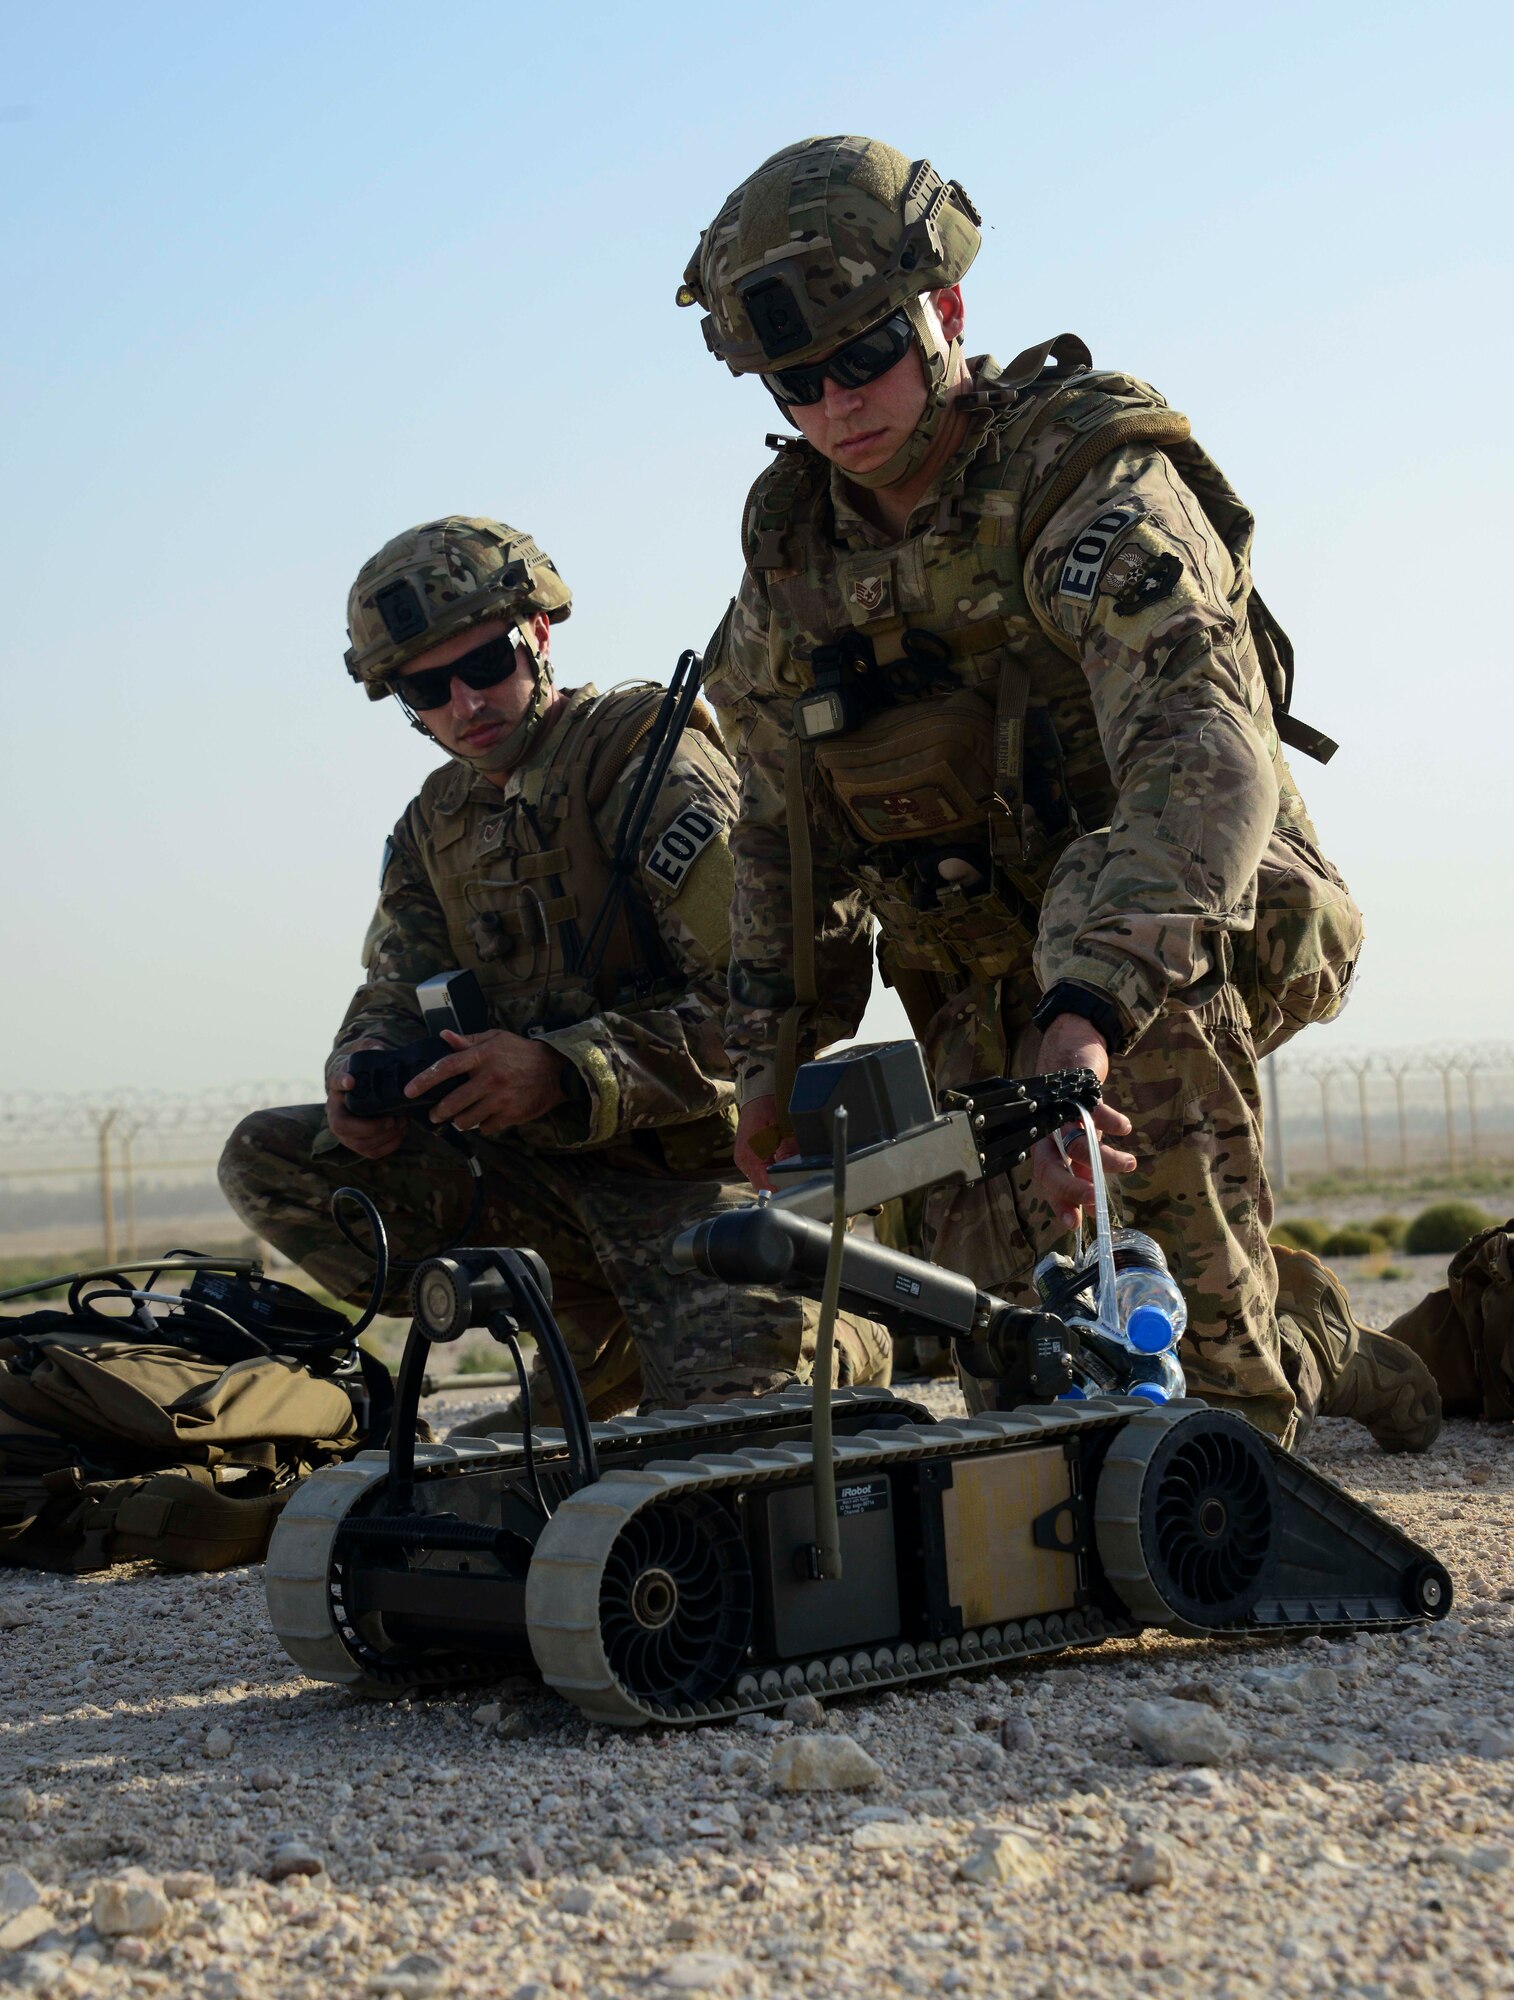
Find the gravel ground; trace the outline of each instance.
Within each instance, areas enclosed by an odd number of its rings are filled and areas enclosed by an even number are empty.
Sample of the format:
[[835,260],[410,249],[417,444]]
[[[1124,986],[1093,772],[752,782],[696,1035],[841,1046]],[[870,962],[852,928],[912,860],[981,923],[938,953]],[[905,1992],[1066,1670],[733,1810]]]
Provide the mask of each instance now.
[[[289,1666],[268,1629],[257,1570],[190,1579],[125,1568],[97,1578],[0,1577],[0,1646],[8,1700],[0,1727],[0,1980],[40,1994],[173,1994],[302,2000],[361,1995],[763,1996],[916,1994],[1432,1996],[1514,1994],[1514,1561],[1507,1532],[1514,1440],[1506,1429],[1455,1423],[1423,1459],[1385,1458],[1353,1424],[1320,1423],[1305,1455],[1442,1554],[1459,1592],[1453,1618],[1430,1630],[1346,1643],[1206,1644],[1147,1637],[1012,1674],[965,1677],[932,1691],[804,1705],[791,1721],[626,1737],[596,1729],[523,1682],[490,1696],[373,1707],[306,1681]],[[789,1792],[776,1777],[795,1755],[869,1781],[849,1790]],[[1149,1749],[1174,1715],[1131,1706],[1177,1696],[1179,1734],[1209,1763],[1164,1766]],[[1356,1289],[1363,1316],[1389,1316],[1426,1288],[1416,1280]],[[429,1412],[449,1424],[480,1406],[452,1395]],[[955,1392],[928,1392],[944,1414]]]

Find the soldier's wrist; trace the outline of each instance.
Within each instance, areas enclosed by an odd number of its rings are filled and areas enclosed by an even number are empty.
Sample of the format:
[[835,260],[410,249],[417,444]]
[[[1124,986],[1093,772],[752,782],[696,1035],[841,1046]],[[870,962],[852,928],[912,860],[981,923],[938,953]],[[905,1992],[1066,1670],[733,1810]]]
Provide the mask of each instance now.
[[1059,1016],[1072,1015],[1087,1021],[1100,1036],[1111,1054],[1122,1054],[1133,1038],[1121,1010],[1109,997],[1077,983],[1065,980],[1057,982],[1043,997],[1033,1015],[1034,1025],[1044,1032]]

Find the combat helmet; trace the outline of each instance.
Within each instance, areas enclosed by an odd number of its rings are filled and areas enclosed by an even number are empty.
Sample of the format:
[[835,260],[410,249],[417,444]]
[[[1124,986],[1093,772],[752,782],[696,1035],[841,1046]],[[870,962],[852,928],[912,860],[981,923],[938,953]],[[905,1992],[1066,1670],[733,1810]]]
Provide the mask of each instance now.
[[957,356],[921,303],[921,294],[956,284],[973,263],[980,244],[980,215],[958,182],[945,182],[927,160],[910,161],[894,148],[859,135],[809,138],[777,152],[731,194],[700,239],[677,294],[679,304],[704,306],[703,335],[711,351],[737,376],[820,359],[897,311],[907,312],[925,368],[928,401],[919,427],[898,455],[873,473],[848,475],[867,485],[887,485],[905,476],[926,454],[946,408]]
[[498,769],[518,761],[539,727],[552,695],[551,661],[537,649],[529,620],[540,612],[555,624],[571,615],[571,592],[551,561],[528,534],[494,519],[450,515],[418,525],[394,537],[363,565],[349,593],[347,671],[375,701],[395,693],[404,706],[398,675],[421,654],[470,627],[492,620],[510,621],[536,664],[532,705],[520,725],[482,756],[465,760],[482,769]]

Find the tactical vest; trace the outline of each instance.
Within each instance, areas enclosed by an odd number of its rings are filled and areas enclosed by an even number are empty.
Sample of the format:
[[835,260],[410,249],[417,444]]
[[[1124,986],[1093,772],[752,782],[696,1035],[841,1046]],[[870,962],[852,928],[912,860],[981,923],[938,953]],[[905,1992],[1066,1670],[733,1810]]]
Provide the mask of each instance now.
[[[636,682],[599,694],[592,687],[573,691],[538,754],[515,771],[495,799],[481,802],[467,767],[455,762],[429,778],[421,793],[425,860],[459,965],[476,971],[496,1022],[517,1032],[568,1027],[616,1005],[653,1006],[682,995],[683,983],[667,962],[654,918],[637,883],[623,897],[598,972],[590,979],[578,967],[581,946],[612,880],[610,861],[597,830],[597,815],[655,720],[664,689]],[[684,737],[684,754],[719,756],[691,727]],[[714,723],[698,708],[693,722],[707,733]]]
[[[1288,718],[1292,650],[1253,590],[1248,564],[1254,521],[1208,455],[1191,440],[1189,422],[1134,377],[1089,370],[1084,345],[1066,335],[999,373],[987,363],[970,397],[966,469],[945,490],[925,530],[888,546],[852,552],[836,545],[828,463],[806,443],[787,444],[753,490],[745,523],[746,556],[770,597],[771,686],[780,701],[813,686],[816,651],[864,638],[895,686],[898,701],[849,733],[805,747],[789,738],[789,830],[794,841],[811,761],[855,842],[849,869],[881,925],[880,958],[892,984],[924,971],[949,981],[1029,981],[1039,911],[1056,859],[1077,834],[1109,824],[1116,796],[1077,649],[1046,634],[1027,601],[1023,566],[1040,531],[1098,463],[1123,445],[1143,442],[1164,451],[1201,503],[1234,565],[1239,652],[1252,665],[1259,724],[1285,777],[1268,703],[1289,739],[1326,756],[1334,746]],[[799,828],[794,859],[797,1003],[808,1004],[802,916],[809,862],[807,828]]]

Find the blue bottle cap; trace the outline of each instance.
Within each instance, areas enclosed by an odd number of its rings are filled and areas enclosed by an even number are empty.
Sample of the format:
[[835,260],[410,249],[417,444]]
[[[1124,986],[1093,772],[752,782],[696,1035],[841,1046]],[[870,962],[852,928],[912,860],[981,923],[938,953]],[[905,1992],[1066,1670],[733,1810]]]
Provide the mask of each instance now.
[[1168,1391],[1161,1383],[1153,1381],[1136,1382],[1129,1386],[1126,1392],[1130,1397],[1146,1400],[1154,1404],[1165,1404],[1169,1399]]
[[1164,1353],[1176,1343],[1172,1320],[1160,1307],[1152,1303],[1146,1303],[1136,1307],[1126,1324],[1124,1331],[1129,1344],[1140,1354],[1154,1355]]

